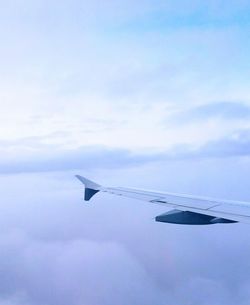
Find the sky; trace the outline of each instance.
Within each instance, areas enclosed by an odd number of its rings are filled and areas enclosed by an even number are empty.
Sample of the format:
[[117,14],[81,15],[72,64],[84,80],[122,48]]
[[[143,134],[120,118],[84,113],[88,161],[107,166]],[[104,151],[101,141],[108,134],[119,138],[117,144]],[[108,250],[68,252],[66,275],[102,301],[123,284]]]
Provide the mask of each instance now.
[[250,69],[249,55],[250,45],[250,2],[244,0],[218,1],[182,0],[172,1],[126,0],[94,1],[0,0],[0,106],[0,188],[1,192],[0,235],[0,305],[114,305],[175,305],[179,304],[196,305],[248,305],[250,295],[249,226],[244,224],[203,226],[184,226],[156,223],[154,217],[165,212],[165,208],[130,199],[115,198],[105,194],[97,194],[89,204],[83,202],[83,186],[74,178],[74,174],[81,174],[107,186],[127,186],[235,200],[250,201],[249,175],[250,163],[250,93],[249,85]]

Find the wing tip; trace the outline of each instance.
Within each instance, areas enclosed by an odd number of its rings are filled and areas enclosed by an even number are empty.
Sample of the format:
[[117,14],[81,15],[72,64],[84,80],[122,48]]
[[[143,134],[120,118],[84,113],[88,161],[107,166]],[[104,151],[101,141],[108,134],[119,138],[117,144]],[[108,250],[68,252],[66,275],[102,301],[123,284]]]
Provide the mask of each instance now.
[[85,201],[89,201],[94,195],[100,191],[101,186],[98,184],[84,177],[79,175],[75,175],[76,178],[82,182],[85,186],[84,199]]

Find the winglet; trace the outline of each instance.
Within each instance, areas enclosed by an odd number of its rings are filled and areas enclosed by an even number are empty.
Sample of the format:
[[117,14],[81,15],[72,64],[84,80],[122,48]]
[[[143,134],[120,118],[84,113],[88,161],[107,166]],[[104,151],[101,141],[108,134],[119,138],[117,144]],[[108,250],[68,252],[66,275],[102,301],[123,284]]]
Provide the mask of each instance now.
[[100,191],[101,187],[101,186],[90,180],[86,178],[79,175],[76,175],[76,178],[80,180],[85,186],[85,190],[84,199],[85,201],[89,201],[94,195]]

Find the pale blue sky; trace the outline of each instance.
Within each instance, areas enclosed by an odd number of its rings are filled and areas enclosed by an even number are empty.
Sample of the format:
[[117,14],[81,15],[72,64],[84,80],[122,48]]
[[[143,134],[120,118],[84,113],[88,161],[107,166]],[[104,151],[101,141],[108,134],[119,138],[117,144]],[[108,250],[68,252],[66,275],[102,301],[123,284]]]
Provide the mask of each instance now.
[[[96,1],[89,2],[79,1],[13,1],[2,4],[0,37],[2,42],[2,47],[0,51],[2,72],[1,79],[1,98],[2,102],[1,121],[2,131],[0,135],[2,139],[20,142],[22,138],[43,137],[44,150],[48,144],[55,143],[62,148],[72,149],[84,146],[100,145],[106,148],[131,150],[135,152],[142,151],[164,151],[181,144],[197,146],[229,136],[236,130],[249,128],[248,121],[238,117],[233,123],[225,117],[219,119],[212,117],[180,126],[172,125],[172,119],[178,117],[178,112],[189,111],[196,107],[224,102],[241,103],[249,106],[249,23],[246,17],[249,11],[249,2],[204,1],[178,1],[173,4],[162,1],[140,1],[136,2],[119,0],[106,2]],[[18,145],[15,149],[25,154],[25,145]],[[38,153],[38,147],[33,147],[34,152]]]

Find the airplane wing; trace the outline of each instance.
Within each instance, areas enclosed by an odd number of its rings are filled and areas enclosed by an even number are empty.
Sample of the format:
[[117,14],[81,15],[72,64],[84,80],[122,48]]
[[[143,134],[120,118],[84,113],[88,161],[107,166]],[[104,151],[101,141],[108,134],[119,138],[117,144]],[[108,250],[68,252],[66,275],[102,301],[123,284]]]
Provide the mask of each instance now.
[[96,193],[101,192],[132,198],[166,206],[166,208],[173,208],[173,210],[160,215],[155,218],[156,221],[161,222],[183,224],[198,225],[222,223],[233,223],[237,222],[250,223],[250,203],[237,201],[222,200],[184,195],[143,190],[139,189],[119,187],[104,187],[88,179],[78,175],[75,176],[85,185],[85,193],[84,200],[89,201]]

